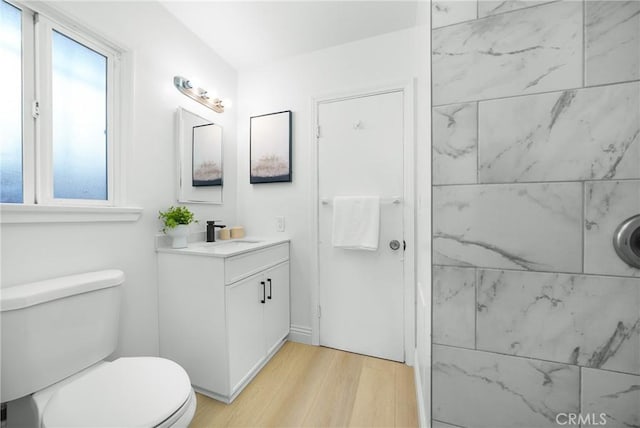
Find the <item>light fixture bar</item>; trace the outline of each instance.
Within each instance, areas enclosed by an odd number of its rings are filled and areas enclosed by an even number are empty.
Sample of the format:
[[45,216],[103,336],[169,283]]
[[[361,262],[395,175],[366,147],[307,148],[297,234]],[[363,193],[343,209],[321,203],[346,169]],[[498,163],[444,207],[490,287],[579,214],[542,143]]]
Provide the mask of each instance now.
[[205,89],[194,87],[192,83],[187,79],[181,76],[174,76],[173,82],[175,87],[182,93],[192,99],[209,108],[218,113],[224,113],[224,108],[223,101],[217,97],[212,99],[210,97]]

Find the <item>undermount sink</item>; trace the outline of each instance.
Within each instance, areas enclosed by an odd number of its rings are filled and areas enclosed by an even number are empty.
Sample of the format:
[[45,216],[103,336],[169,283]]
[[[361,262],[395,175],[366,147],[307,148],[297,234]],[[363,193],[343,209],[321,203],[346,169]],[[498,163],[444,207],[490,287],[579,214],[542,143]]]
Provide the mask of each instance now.
[[254,244],[264,242],[260,240],[238,239],[236,240],[219,241],[213,242],[206,242],[201,245],[206,246],[213,246],[217,247],[222,246],[235,246],[243,244]]
[[203,242],[190,246],[193,250],[206,252],[211,254],[228,255],[234,253],[252,249],[265,242],[261,240],[245,239],[238,239],[236,240],[209,242]]
[[195,255],[225,258],[270,247],[277,244],[288,242],[288,239],[257,239],[253,237],[247,237],[238,239],[226,240],[222,240],[215,242],[206,242],[202,241],[190,242],[186,248],[182,248],[176,249],[168,247],[158,247],[157,251],[163,253],[194,254]]

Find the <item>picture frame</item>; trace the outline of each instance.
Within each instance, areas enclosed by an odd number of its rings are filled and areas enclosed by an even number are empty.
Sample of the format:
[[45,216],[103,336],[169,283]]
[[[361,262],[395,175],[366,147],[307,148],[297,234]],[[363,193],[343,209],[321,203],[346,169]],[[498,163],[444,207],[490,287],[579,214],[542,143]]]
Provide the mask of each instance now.
[[250,183],[254,184],[292,181],[292,114],[290,110],[283,111],[250,117]]

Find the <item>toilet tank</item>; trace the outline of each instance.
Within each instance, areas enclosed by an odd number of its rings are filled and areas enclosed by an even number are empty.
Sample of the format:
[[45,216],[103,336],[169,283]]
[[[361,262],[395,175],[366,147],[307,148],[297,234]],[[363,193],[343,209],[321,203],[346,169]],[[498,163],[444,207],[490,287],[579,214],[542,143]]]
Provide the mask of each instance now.
[[36,282],[0,289],[0,319],[1,337],[0,360],[1,372],[0,401],[5,402],[19,398],[42,389],[102,360],[113,352],[117,345],[120,299],[120,288],[124,281],[124,273],[119,270],[104,270]]

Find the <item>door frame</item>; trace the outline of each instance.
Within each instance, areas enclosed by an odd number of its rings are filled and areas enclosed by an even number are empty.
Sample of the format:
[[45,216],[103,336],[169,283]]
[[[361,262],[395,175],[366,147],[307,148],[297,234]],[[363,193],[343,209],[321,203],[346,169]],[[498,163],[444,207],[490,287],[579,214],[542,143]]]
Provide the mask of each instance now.
[[403,208],[404,238],[406,245],[403,261],[403,272],[404,276],[403,293],[404,357],[406,365],[413,366],[415,351],[415,245],[415,161],[416,147],[415,134],[415,81],[411,80],[390,84],[312,97],[311,102],[312,126],[310,132],[310,140],[316,145],[310,152],[309,164],[310,168],[309,192],[310,202],[309,235],[311,239],[310,263],[311,271],[311,310],[312,320],[311,343],[319,346],[320,328],[319,305],[319,202],[319,167],[318,144],[319,104],[340,101],[401,91],[403,95],[403,184],[404,190]]

